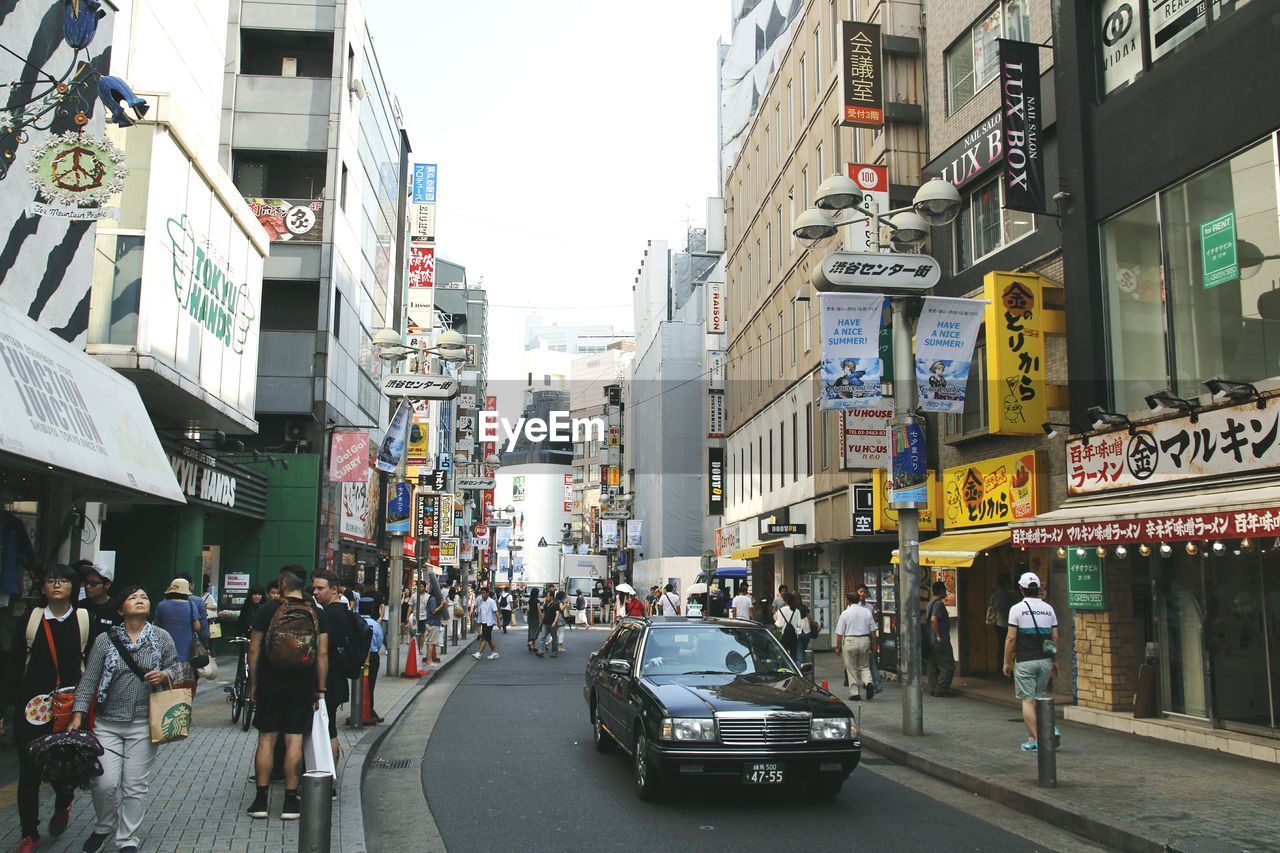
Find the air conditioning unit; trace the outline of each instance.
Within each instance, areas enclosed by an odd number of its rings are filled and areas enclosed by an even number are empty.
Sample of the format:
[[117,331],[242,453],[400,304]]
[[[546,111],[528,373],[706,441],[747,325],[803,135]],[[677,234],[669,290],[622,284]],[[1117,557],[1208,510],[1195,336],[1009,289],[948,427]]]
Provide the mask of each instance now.
[[364,86],[360,79],[353,77],[349,87],[349,92],[356,97],[357,100],[361,100],[365,99],[366,91]]
[[305,422],[299,421],[290,421],[285,423],[284,428],[284,436],[286,441],[298,442],[307,438],[307,430]]
[[281,77],[297,77],[298,59],[295,57],[287,57],[282,57],[282,64]]

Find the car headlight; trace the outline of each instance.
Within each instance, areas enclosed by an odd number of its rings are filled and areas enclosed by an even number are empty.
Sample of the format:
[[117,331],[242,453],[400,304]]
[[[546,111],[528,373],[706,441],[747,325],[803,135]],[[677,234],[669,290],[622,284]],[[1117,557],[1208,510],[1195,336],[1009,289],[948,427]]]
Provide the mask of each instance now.
[[714,741],[716,736],[714,720],[701,718],[663,718],[661,728],[661,739],[671,741]]
[[851,719],[843,717],[831,717],[827,718],[814,718],[811,723],[811,740],[842,740],[851,738],[855,730]]

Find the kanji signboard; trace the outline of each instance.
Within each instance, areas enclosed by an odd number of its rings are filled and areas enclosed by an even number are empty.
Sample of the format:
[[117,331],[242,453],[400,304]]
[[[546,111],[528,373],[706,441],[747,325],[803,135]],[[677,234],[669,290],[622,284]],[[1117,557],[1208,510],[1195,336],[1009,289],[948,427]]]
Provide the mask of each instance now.
[[951,529],[1006,524],[1016,520],[1033,518],[1038,512],[1040,487],[1039,457],[1035,451],[1000,457],[944,470],[942,479],[946,528]]
[[1124,431],[1073,441],[1067,443],[1067,481],[1070,494],[1085,494],[1192,479],[1257,471],[1280,465],[1280,406],[1272,405],[1260,410],[1254,402],[1198,413],[1196,422],[1192,423],[1188,415],[1141,426],[1131,435]]
[[989,431],[993,434],[1040,435],[1042,424],[1048,419],[1045,362],[1046,311],[1044,305],[1044,281],[1037,274],[990,272],[984,278],[984,297],[987,301],[985,321],[985,335],[989,390],[987,397]]
[[842,108],[841,125],[855,127],[881,128],[885,122],[883,98],[883,80],[880,25],[859,21],[843,21],[841,25],[840,90]]
[[1068,605],[1071,609],[1098,611],[1105,610],[1105,588],[1102,559],[1093,548],[1071,548],[1067,555],[1067,583]]
[[812,276],[815,284],[824,284],[836,287],[876,288],[889,292],[929,290],[938,284],[941,274],[939,262],[931,256],[919,254],[887,254],[837,251],[829,254],[814,270]]
[[[872,527],[871,533],[897,530],[899,513],[890,503],[890,493],[891,480],[888,470],[883,468],[877,468],[872,471]],[[926,507],[919,509],[919,530],[924,531],[936,531],[938,527],[938,485],[935,471],[928,470],[928,490]]]
[[1280,508],[1260,508],[1226,512],[1198,513],[1148,518],[1041,525],[1013,526],[1012,531],[1012,546],[1019,547],[1094,547],[1099,545],[1134,544],[1199,540],[1239,539],[1249,537],[1272,537],[1280,535]]

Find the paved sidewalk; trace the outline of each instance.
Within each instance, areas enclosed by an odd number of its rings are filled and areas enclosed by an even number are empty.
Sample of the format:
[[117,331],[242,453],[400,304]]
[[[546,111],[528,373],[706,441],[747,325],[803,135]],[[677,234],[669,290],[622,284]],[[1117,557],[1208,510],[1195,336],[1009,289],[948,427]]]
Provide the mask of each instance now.
[[[238,724],[232,725],[222,686],[234,681],[234,657],[218,658],[221,676],[215,684],[202,684],[196,696],[192,734],[185,742],[161,746],[152,772],[149,803],[140,849],[157,853],[238,852],[295,850],[298,843],[298,821],[281,821],[278,816],[283,800],[282,782],[272,784],[272,818],[257,821],[244,814],[255,790],[249,779],[257,740],[256,729],[244,733]],[[386,653],[376,689],[375,707],[387,721],[382,726],[358,728],[346,727],[350,705],[340,707],[338,729],[341,751],[338,769],[340,797],[333,810],[333,849],[344,849],[339,840],[343,837],[343,821],[360,824],[358,788],[362,757],[367,750],[357,748],[364,738],[386,728],[411,695],[424,688],[438,668],[431,666],[432,675],[421,679],[405,679],[386,675]],[[43,839],[40,852],[79,851],[94,822],[91,796],[88,791],[78,792],[67,833],[57,840],[47,836],[47,823],[53,809],[53,795],[47,786],[42,786],[41,814]],[[11,795],[0,798],[0,851],[14,850],[20,841],[16,806]],[[344,784],[346,768],[354,760],[356,793],[353,812]],[[457,646],[451,644],[446,663],[468,650],[469,637]],[[402,646],[401,660],[403,669],[407,649]]]
[[[1280,813],[1275,806],[1280,777],[1273,764],[1061,721],[1062,743],[1057,755],[1057,789],[1037,787],[1037,756],[1018,749],[1027,736],[1018,709],[964,697],[936,698],[924,694],[924,737],[903,736],[901,695],[897,682],[884,682],[885,692],[871,701],[848,703],[860,710],[863,745],[868,750],[1064,828],[1115,849],[1141,851],[1280,850]],[[831,691],[844,698],[843,669],[837,654],[817,654],[815,678],[828,680]]]

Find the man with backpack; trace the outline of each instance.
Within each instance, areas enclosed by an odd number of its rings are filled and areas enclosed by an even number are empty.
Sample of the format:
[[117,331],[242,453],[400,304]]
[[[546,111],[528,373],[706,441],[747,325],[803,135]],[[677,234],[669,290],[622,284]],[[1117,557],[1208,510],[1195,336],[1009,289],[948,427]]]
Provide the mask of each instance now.
[[255,703],[254,725],[259,732],[255,763],[257,789],[255,799],[246,812],[255,819],[267,818],[269,813],[269,782],[276,742],[283,734],[285,745],[285,795],[281,819],[294,820],[300,817],[299,776],[303,737],[310,729],[314,713],[325,695],[328,678],[328,651],[327,620],[325,614],[302,596],[306,571],[302,566],[288,565],[279,574],[280,601],[267,601],[259,608],[252,625],[249,658],[250,699]]
[[508,627],[511,623],[512,619],[512,613],[514,604],[512,595],[509,590],[505,589],[499,594],[498,601],[498,606],[500,617],[500,623],[501,629],[504,634],[508,633]]
[[322,609],[327,621],[327,635],[329,655],[325,696],[330,741],[336,767],[338,758],[337,717],[338,708],[350,699],[349,680],[361,675],[370,644],[372,633],[359,615],[351,613],[339,591],[339,580],[336,574],[327,570],[319,570],[313,576],[312,592],[316,602]]

